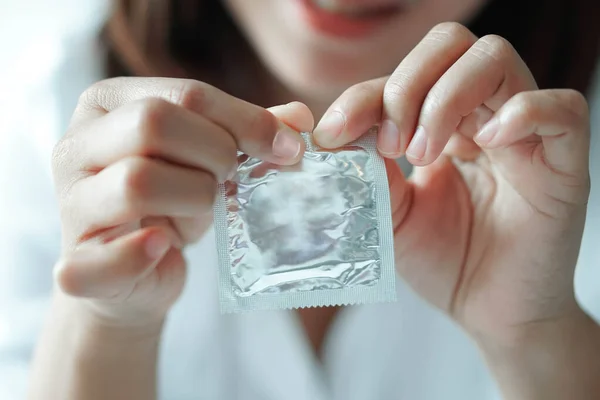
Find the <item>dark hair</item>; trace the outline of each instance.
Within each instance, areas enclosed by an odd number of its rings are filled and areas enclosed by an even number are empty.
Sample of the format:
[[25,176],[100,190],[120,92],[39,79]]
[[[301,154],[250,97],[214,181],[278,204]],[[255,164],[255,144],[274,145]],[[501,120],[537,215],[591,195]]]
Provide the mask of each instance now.
[[[219,0],[116,0],[114,11],[105,31],[109,49],[109,75],[167,76],[200,78],[239,95],[238,88],[228,86],[227,74],[240,74],[259,67],[259,63]],[[481,36],[492,33],[500,35],[510,41],[531,69],[540,88],[572,88],[585,93],[591,81],[600,49],[600,0],[490,0],[469,27],[476,35]],[[246,70],[241,72],[236,66],[243,62]]]

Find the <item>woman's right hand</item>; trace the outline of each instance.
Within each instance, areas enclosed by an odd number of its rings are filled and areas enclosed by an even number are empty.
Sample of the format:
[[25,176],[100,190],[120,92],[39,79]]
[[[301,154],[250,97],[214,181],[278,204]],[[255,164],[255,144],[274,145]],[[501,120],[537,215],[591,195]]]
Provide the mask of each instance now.
[[161,321],[182,290],[185,274],[185,263],[180,250],[187,244],[198,240],[212,223],[212,206],[217,193],[217,182],[226,180],[237,165],[237,150],[277,164],[294,164],[303,156],[304,143],[297,131],[312,131],[313,117],[307,107],[299,103],[292,103],[267,110],[233,97],[207,84],[189,80],[154,78],[116,78],[96,83],[82,95],[67,133],[54,149],[53,170],[60,204],[63,233],[63,252],[55,270],[57,284],[69,302],[95,318],[115,324],[143,324]]

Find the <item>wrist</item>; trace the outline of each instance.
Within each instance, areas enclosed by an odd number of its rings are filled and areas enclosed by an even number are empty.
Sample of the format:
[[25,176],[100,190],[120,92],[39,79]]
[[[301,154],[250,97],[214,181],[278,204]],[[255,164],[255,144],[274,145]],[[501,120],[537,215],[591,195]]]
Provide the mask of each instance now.
[[578,307],[568,314],[558,318],[529,322],[516,329],[509,340],[499,342],[483,337],[476,338],[476,342],[481,351],[489,358],[501,358],[512,357],[519,358],[536,357],[541,349],[551,349],[557,346],[563,347],[576,344],[583,340],[588,340],[594,337],[598,338],[600,334],[600,327],[582,308]]
[[120,320],[114,320],[94,311],[79,299],[60,297],[55,299],[54,310],[51,315],[54,328],[62,337],[65,348],[61,350],[70,355],[73,365],[82,376],[93,376],[98,374],[104,376],[110,376],[118,371],[136,370],[135,374],[141,374],[147,377],[143,380],[151,381],[157,360],[160,340],[163,325],[162,321],[157,321],[141,323],[137,321],[125,324]]
[[57,293],[54,299],[44,330],[39,340],[32,366],[31,381],[31,398],[92,399],[150,399],[155,398],[156,369],[162,322],[150,324],[126,324],[99,316],[86,307],[82,307],[83,300],[65,297]]
[[128,345],[133,343],[137,345],[152,344],[158,341],[161,335],[165,319],[157,316],[145,318],[118,316],[103,310],[85,299],[75,299],[63,294],[56,294],[54,301],[54,315],[72,327],[73,331],[77,333],[79,337],[87,341],[101,342],[100,346],[117,346],[121,344]]
[[557,399],[570,398],[578,400],[592,398],[590,393],[600,393],[600,382],[597,378],[600,374],[600,359],[595,355],[600,354],[600,326],[589,316],[580,307],[576,311],[559,319],[532,323],[523,329],[516,340],[509,343],[493,343],[483,340],[477,342],[487,363],[506,397],[512,399]]
[[60,291],[56,291],[54,297],[54,304],[55,308],[69,314],[91,329],[98,329],[127,334],[148,334],[161,330],[166,318],[166,312],[157,312],[153,310],[147,310],[142,307],[134,307],[126,304],[118,303],[111,303],[110,300],[102,300],[73,297]]

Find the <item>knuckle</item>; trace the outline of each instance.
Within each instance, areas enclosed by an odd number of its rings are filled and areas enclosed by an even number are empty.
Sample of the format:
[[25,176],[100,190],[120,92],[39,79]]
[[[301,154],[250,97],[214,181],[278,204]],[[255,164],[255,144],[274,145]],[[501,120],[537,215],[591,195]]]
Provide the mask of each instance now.
[[88,87],[80,96],[78,100],[78,108],[86,110],[97,108],[104,104],[111,104],[112,102],[114,87],[118,87],[120,82],[126,78],[116,77],[118,78],[112,78],[106,79],[96,82]]
[[570,89],[564,89],[565,102],[569,109],[581,119],[586,121],[589,120],[590,115],[590,111],[588,102],[584,95],[580,92],[576,90]]
[[93,105],[98,103],[98,98],[103,96],[105,92],[106,83],[104,80],[95,83],[91,85],[84,90],[79,97],[78,101],[78,105],[82,107],[87,108]]
[[52,170],[55,175],[64,169],[66,163],[68,158],[72,151],[73,145],[73,140],[70,135],[66,135],[58,141],[53,148],[51,156],[51,164]]
[[524,124],[528,120],[536,120],[539,116],[539,110],[535,103],[531,92],[519,92],[510,99],[509,118],[514,122]]
[[457,22],[442,22],[433,27],[430,31],[428,35],[429,39],[440,40],[456,39],[467,40],[472,40],[473,36],[472,32],[467,28],[463,25]]
[[78,154],[76,143],[76,138],[72,133],[68,133],[55,144],[52,150],[50,166],[56,189],[56,192],[59,198],[60,203],[67,203],[70,197],[69,194],[75,184],[81,177],[81,173],[76,169],[80,167],[80,161],[77,160]]
[[136,131],[138,136],[137,141],[138,152],[142,155],[148,155],[153,154],[156,150],[161,148],[164,141],[165,129],[165,122],[173,111],[173,105],[165,100],[157,98],[147,98],[139,102],[137,113],[137,127]]
[[449,97],[438,85],[434,85],[427,94],[423,103],[422,110],[421,112],[424,114],[433,114],[442,111],[444,108],[449,109],[453,109],[453,105],[456,102],[451,98],[447,98]]
[[498,35],[490,34],[492,35],[487,35],[479,39],[475,46],[479,51],[492,58],[498,61],[502,61],[513,58],[515,54],[515,50],[510,42],[504,38]]
[[410,79],[408,74],[402,72],[396,71],[392,77],[387,81],[384,87],[383,96],[383,100],[384,104],[391,104],[396,103],[407,97],[410,97]]
[[532,96],[533,92],[528,91],[524,91],[522,92],[517,93],[509,100],[515,105],[513,106],[522,107],[531,107],[533,99]]
[[349,87],[343,95],[349,98],[353,98],[355,97],[360,98],[370,94],[372,91],[372,83],[368,81],[352,85],[350,88]]
[[181,83],[172,88],[169,94],[169,100],[175,104],[180,105],[185,108],[200,113],[207,109],[212,96],[210,94],[212,87],[206,83],[195,80],[185,79],[180,81]]
[[590,112],[589,105],[586,98],[581,92],[571,89],[564,89],[557,91],[549,91],[549,93],[555,93],[555,95],[558,99],[559,104],[563,105],[568,117],[568,124],[572,127],[574,132],[579,132],[589,136],[590,134]]
[[122,191],[124,200],[126,204],[127,208],[135,207],[140,204],[142,200],[146,198],[152,194],[153,182],[152,171],[153,173],[153,166],[152,162],[141,157],[131,157],[123,162],[122,181]]
[[54,273],[55,280],[59,288],[65,293],[72,296],[79,297],[84,295],[84,288],[79,282],[76,276],[76,269],[77,267],[73,261],[67,258],[59,261],[55,267],[55,275]]

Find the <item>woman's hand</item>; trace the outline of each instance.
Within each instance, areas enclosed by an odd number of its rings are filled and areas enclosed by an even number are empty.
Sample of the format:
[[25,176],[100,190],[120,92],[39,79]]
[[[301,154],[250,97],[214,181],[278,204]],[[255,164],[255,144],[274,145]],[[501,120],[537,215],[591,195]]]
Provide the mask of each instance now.
[[[417,167],[410,180],[405,180],[396,163],[388,161],[398,272],[423,297],[452,316],[489,354],[498,349],[524,349],[528,345],[543,342],[548,334],[560,339],[555,347],[576,341],[595,329],[596,349],[600,348],[598,328],[579,308],[574,295],[573,278],[585,219],[589,188],[588,159],[590,130],[587,104],[583,96],[573,90],[539,90],[529,70],[509,43],[498,36],[477,37],[455,22],[436,26],[400,64],[391,76],[359,84],[349,89],[330,107],[315,130],[316,140],[325,147],[337,147],[355,139],[374,124],[380,124],[378,147],[382,155],[392,159],[404,154]],[[546,353],[548,363],[552,365],[552,351]]]
[[[61,209],[64,241],[63,254],[55,273],[59,288],[68,294],[82,299],[76,303],[97,317],[110,319],[110,323],[138,325],[160,321],[182,290],[186,265],[180,251],[183,246],[200,238],[212,222],[212,205],[216,195],[217,182],[225,180],[237,165],[237,150],[280,164],[293,164],[303,156],[304,142],[295,130],[310,130],[313,126],[312,114],[303,104],[295,103],[267,110],[235,98],[201,82],[173,79],[118,78],[101,82],[91,87],[81,98],[68,133],[55,148],[54,171]],[[274,114],[287,123],[279,122]]]

